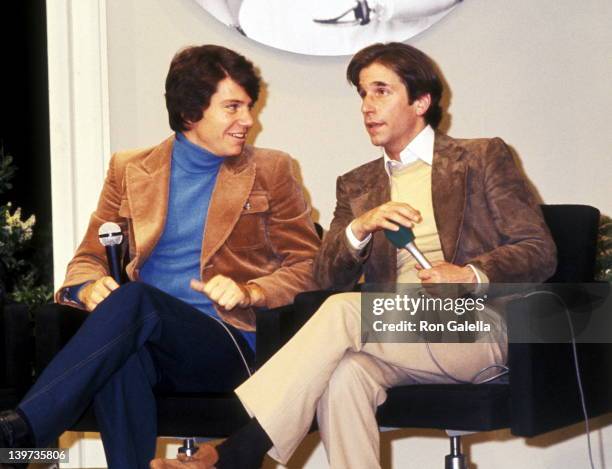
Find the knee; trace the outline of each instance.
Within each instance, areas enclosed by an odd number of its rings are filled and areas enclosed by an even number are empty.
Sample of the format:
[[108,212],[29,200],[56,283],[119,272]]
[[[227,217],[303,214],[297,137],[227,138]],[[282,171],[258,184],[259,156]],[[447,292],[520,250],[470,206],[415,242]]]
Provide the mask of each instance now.
[[325,300],[317,312],[317,314],[332,314],[337,315],[340,313],[357,313],[359,316],[361,298],[359,293],[353,292],[348,293],[340,293],[332,295]]
[[356,292],[346,292],[344,293],[337,293],[330,296],[323,302],[320,309],[329,308],[338,309],[336,308],[343,307],[353,304],[360,301],[360,293]]
[[127,312],[132,311],[136,312],[140,309],[139,306],[145,299],[150,297],[154,288],[141,282],[130,282],[122,285],[111,293],[100,306],[107,308],[111,308],[115,310],[119,309]]
[[122,285],[117,289],[111,293],[115,297],[123,297],[121,298],[133,297],[140,298],[150,293],[153,287],[141,282],[133,281],[135,282],[129,282]]
[[361,319],[361,298],[359,293],[353,292],[348,293],[341,293],[333,295],[327,298],[314,315],[324,321],[340,321],[346,330],[360,329]]
[[332,374],[328,386],[330,393],[340,399],[350,394],[354,395],[357,391],[371,388],[373,381],[367,372],[367,368],[363,362],[368,359],[364,354],[358,353],[348,352],[340,362]]
[[[368,354],[357,352],[348,352],[342,360],[332,375],[327,388],[327,394],[331,403],[353,403],[350,405],[344,405],[349,409],[354,404],[370,408],[374,412],[377,406],[381,405],[386,399],[386,387],[378,378],[378,373],[377,366],[373,358]],[[343,404],[338,405],[343,408]]]

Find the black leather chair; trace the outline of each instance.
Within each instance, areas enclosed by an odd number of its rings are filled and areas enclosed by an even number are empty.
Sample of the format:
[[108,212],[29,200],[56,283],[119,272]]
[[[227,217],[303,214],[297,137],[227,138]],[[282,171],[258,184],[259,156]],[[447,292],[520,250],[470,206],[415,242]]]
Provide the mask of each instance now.
[[[395,387],[389,390],[387,400],[378,410],[377,417],[381,427],[404,428],[430,428],[446,430],[450,437],[451,454],[446,458],[446,467],[456,469],[466,467],[461,450],[460,434],[509,428],[514,436],[532,437],[582,420],[583,415],[577,382],[571,342],[561,343],[510,343],[508,354],[509,373],[506,379],[491,384],[416,385]],[[558,268],[548,283],[576,283],[593,282],[599,211],[593,207],[577,205],[544,205],[541,209],[558,248]],[[577,345],[578,358],[589,418],[612,411],[612,343],[584,343]],[[516,327],[529,320],[533,322],[544,316],[550,321],[549,312],[557,310],[558,314],[565,315],[565,311],[559,309],[554,296],[535,296],[509,304],[508,325],[510,336]],[[321,291],[301,294],[295,298],[293,319],[286,317],[282,320],[291,324],[282,334],[283,338],[294,333],[332,292]],[[559,321],[567,321],[564,316]]]
[[13,408],[27,390],[32,382],[32,368],[34,352],[32,329],[27,306],[22,304],[10,302],[5,303],[0,290],[0,410]]

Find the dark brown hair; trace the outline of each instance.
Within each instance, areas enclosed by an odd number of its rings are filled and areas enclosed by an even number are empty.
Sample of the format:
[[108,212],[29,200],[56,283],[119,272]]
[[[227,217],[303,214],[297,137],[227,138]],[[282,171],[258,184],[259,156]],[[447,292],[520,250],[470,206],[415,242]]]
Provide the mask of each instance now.
[[186,48],[178,52],[172,60],[165,84],[165,95],[170,127],[177,132],[188,130],[190,122],[198,122],[202,117],[204,110],[208,108],[212,95],[216,92],[218,83],[228,76],[245,90],[254,103],[258,99],[260,87],[260,79],[256,72],[252,63],[243,56],[225,47],[213,45],[204,45]]
[[406,87],[410,105],[415,100],[427,94],[431,95],[431,103],[424,117],[426,122],[434,129],[438,126],[442,117],[442,110],[440,103],[443,87],[440,79],[431,59],[422,52],[415,48],[406,44],[395,42],[385,44],[379,43],[366,47],[355,54],[348,66],[346,75],[349,82],[359,88],[359,73],[365,68],[374,63],[378,63],[394,71],[401,79]]

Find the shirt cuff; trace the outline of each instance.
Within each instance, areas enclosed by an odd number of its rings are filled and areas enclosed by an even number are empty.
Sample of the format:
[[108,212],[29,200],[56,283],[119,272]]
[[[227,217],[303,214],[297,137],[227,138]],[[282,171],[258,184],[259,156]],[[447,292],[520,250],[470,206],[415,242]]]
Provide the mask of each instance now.
[[352,231],[351,226],[353,222],[351,222],[347,227],[345,231],[347,239],[349,243],[354,249],[359,251],[363,249],[369,243],[372,238],[372,233],[368,234],[364,240],[358,240],[355,236]]
[[481,270],[475,266],[471,264],[466,265],[471,268],[474,273],[476,277],[478,286],[475,291],[476,295],[480,295],[487,291],[489,282],[488,276]]
[[74,285],[64,288],[62,294],[62,300],[68,303],[72,303],[81,306],[85,306],[80,300],[78,296],[82,288],[92,282],[88,281],[81,284]]

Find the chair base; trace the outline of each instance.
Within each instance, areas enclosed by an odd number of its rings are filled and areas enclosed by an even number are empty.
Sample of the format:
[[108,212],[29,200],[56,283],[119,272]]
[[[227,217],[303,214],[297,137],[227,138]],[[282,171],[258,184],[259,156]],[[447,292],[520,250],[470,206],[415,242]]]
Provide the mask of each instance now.
[[449,455],[445,456],[445,469],[468,469],[466,461],[461,449],[461,437],[457,435],[453,436],[450,436],[450,449],[451,451]]
[[445,458],[445,469],[468,469],[465,459],[464,455],[457,456],[447,455]]

